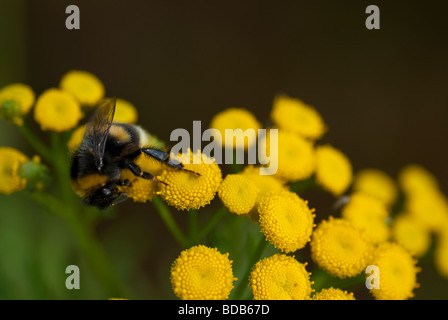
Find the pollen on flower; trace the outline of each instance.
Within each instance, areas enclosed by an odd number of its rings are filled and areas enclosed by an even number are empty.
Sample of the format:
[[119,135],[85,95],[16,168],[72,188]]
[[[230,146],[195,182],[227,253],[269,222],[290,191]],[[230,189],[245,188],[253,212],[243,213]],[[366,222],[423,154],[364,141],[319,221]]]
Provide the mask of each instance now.
[[34,110],[34,118],[40,125],[42,130],[49,130],[59,132],[66,131],[75,127],[83,116],[80,105],[70,94],[59,89],[52,88],[45,91],[38,98]]
[[387,240],[390,236],[390,230],[386,220],[389,216],[389,212],[385,204],[380,200],[364,193],[360,192],[353,193],[355,194],[350,195],[348,203],[342,208],[341,213],[342,217],[353,223],[354,226],[362,230],[367,238],[373,243],[379,243]]
[[398,189],[393,179],[383,171],[376,169],[370,168],[368,169],[364,169],[358,172],[355,176],[353,184],[353,190],[356,192],[362,192],[366,194],[370,195],[382,201],[387,205],[391,205],[397,199]]
[[6,86],[0,90],[0,117],[7,119],[18,125],[22,125],[23,121],[22,117],[29,112],[35,100],[35,95],[31,87],[27,85],[19,83],[9,84],[11,85]]
[[279,95],[274,100],[273,107],[271,113],[271,118],[279,128],[314,140],[319,138],[326,132],[327,128],[320,115],[313,107],[304,103],[298,99],[289,97],[285,95]]
[[394,240],[405,248],[415,256],[420,257],[424,255],[427,251],[431,243],[431,236],[430,231],[428,227],[421,223],[414,217],[407,213],[402,213],[394,218],[392,225],[392,234]]
[[341,195],[349,186],[352,181],[352,167],[348,158],[339,150],[327,144],[316,148],[316,180],[321,186],[333,194],[337,196]]
[[258,189],[254,182],[253,182],[248,178],[242,175],[234,174],[228,174],[222,182],[218,190],[218,194],[225,207],[231,212],[239,215],[248,214],[252,209],[256,203],[258,195]]
[[[157,178],[162,182],[161,189],[158,193],[168,204],[175,207],[180,210],[198,209],[210,203],[218,190],[222,180],[222,175],[221,170],[214,160],[198,151],[194,153],[189,150],[187,154],[174,158],[184,163],[184,170],[169,168],[165,169]],[[185,157],[190,159],[189,164],[181,159]]]
[[301,263],[291,256],[284,254],[276,254],[257,262],[253,267],[249,279],[249,285],[252,291],[255,300],[302,300],[309,299],[312,291],[311,287],[310,274],[306,269],[306,263]]
[[259,214],[259,221],[261,229],[267,240],[273,244],[277,248],[287,253],[303,248],[310,239],[313,227],[314,213],[314,209],[308,208],[308,202],[300,198],[296,193],[285,190],[277,192],[269,193],[263,197],[258,208]]
[[322,221],[314,231],[312,237],[311,244],[311,254],[312,258],[320,267],[336,277],[343,278],[355,276],[361,273],[366,267],[371,258],[372,246],[361,231],[355,227],[348,221],[344,219],[334,218],[330,217],[329,220]]
[[232,262],[228,257],[228,253],[222,254],[215,248],[211,248],[201,245],[199,245],[183,251],[173,263],[171,269],[171,282],[173,290],[176,296],[183,300],[221,300],[228,299],[230,293],[234,286],[233,282],[237,280],[233,275],[232,266]]
[[417,273],[419,270],[416,266],[416,261],[412,258],[411,254],[400,245],[390,242],[386,242],[376,247],[373,254],[372,264],[377,266],[380,271],[380,285],[379,289],[372,288],[370,291],[375,298],[379,300],[401,300],[413,297],[413,290],[418,286],[417,281]]
[[138,113],[137,110],[133,104],[126,100],[119,98],[117,98],[116,103],[116,107],[114,117],[114,122],[131,123],[133,124],[137,122],[138,117]]
[[105,91],[103,83],[94,75],[88,72],[79,70],[73,70],[66,73],[62,78],[60,82],[60,88],[74,96],[79,102],[83,105],[91,107],[95,106],[104,96]]
[[323,289],[319,292],[315,293],[312,298],[314,300],[356,300],[353,293],[351,291],[350,293],[344,290],[343,290],[336,288],[330,287],[332,288]]
[[[309,177],[314,173],[315,167],[315,155],[312,142],[309,141],[295,134],[282,130],[278,130],[278,142],[272,141],[272,150],[271,147],[271,135],[268,133],[261,141],[259,147],[261,151],[260,155],[262,155],[260,161],[266,162],[270,159],[277,159],[274,161],[278,161],[278,167],[275,176],[285,181],[293,182],[305,179]],[[270,158],[264,158],[264,155]]]
[[[254,115],[249,111],[243,108],[229,108],[216,114],[211,121],[210,128],[218,130],[221,134],[223,145],[226,147],[234,147],[240,148],[244,147],[246,149],[253,145],[256,141],[256,136],[258,132],[258,129],[261,129],[261,125]],[[254,131],[255,135],[252,136],[248,135],[249,138],[244,138],[244,145],[236,145],[240,139],[233,138],[233,141],[229,140],[226,140],[226,129],[236,130],[241,128],[243,135],[246,130],[250,129]],[[216,141],[219,143],[222,141]]]
[[26,186],[26,180],[20,174],[20,168],[28,159],[28,157],[18,150],[13,148],[7,147],[0,147],[0,193],[6,194],[10,194],[17,191],[23,190]]

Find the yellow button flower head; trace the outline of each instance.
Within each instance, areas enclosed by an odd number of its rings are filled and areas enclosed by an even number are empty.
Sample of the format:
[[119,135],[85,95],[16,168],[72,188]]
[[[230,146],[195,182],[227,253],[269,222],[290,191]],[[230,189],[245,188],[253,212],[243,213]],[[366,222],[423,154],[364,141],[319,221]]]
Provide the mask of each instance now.
[[[274,149],[271,151],[270,136],[269,132],[260,142],[261,155],[266,155],[272,159],[278,159],[278,168],[275,176],[286,181],[293,182],[305,179],[309,177],[314,173],[315,167],[315,155],[312,142],[309,141],[297,135],[282,130],[278,130],[278,144],[273,144]],[[259,159],[264,162],[269,159]],[[277,154],[273,153],[277,151]]]
[[76,151],[81,144],[85,133],[86,127],[85,125],[81,125],[73,131],[69,140],[67,144],[68,147],[70,152],[72,153]]
[[[179,160],[184,164],[184,168],[193,172],[170,168],[163,171],[163,173],[157,178],[167,185],[161,184],[161,190],[159,193],[164,200],[170,205],[175,207],[180,210],[198,209],[210,203],[218,189],[222,180],[222,174],[220,168],[212,159],[198,151],[193,154],[190,150],[186,156],[190,158],[190,163],[182,162],[182,155],[175,159]],[[191,172],[198,173],[198,175]]]
[[406,211],[421,223],[432,231],[439,232],[443,226],[448,223],[448,200],[440,190],[432,190],[428,189],[423,192],[413,193],[406,198],[405,205]]
[[134,105],[126,100],[119,98],[117,98],[116,103],[116,107],[114,117],[114,122],[130,123],[132,124],[136,123],[138,118],[138,114],[137,110]]
[[319,292],[315,293],[313,296],[313,300],[356,300],[352,292],[350,293],[347,292],[340,289],[331,287],[327,289],[323,289]]
[[312,139],[317,139],[321,137],[327,129],[319,113],[311,106],[304,103],[300,99],[291,98],[285,95],[280,95],[275,98],[271,114],[271,118],[278,127],[286,131],[301,135],[304,137]]
[[283,182],[272,175],[260,175],[259,171],[259,167],[251,165],[247,165],[240,174],[251,180],[256,186],[259,190],[258,195],[256,202],[257,207],[262,197],[268,193],[275,191],[279,191],[285,188]]
[[228,299],[230,293],[233,288],[233,282],[237,280],[233,275],[232,266],[232,261],[228,259],[228,253],[222,254],[215,248],[210,248],[202,245],[198,245],[189,249],[182,251],[179,257],[176,259],[171,268],[171,281],[174,293],[182,300],[221,300]]
[[287,253],[295,251],[304,247],[309,240],[313,229],[314,209],[310,209],[307,202],[300,198],[296,193],[285,190],[280,191],[267,194],[261,201],[259,207],[259,221],[261,229],[267,240],[273,244],[277,248]]
[[61,90],[52,88],[47,90],[40,95],[36,103],[34,110],[34,118],[40,125],[42,130],[49,130],[59,132],[66,131],[75,127],[83,116],[79,103],[68,93]]
[[427,169],[420,165],[416,164],[410,164],[405,167],[399,172],[398,181],[401,188],[407,195],[414,193],[426,192],[427,190],[431,191],[440,188],[437,180]]
[[27,85],[19,83],[11,84],[5,87],[0,90],[0,117],[7,119],[18,125],[22,125],[23,121],[22,116],[28,113],[34,103],[35,99],[35,95],[32,89]]
[[105,91],[104,86],[100,80],[94,75],[88,72],[84,71],[77,70],[73,70],[66,73],[62,78],[60,84],[60,88],[65,91],[71,94],[78,100],[80,104],[91,107],[95,106],[104,96]]
[[392,232],[393,238],[397,243],[401,245],[414,255],[414,256],[419,257],[423,256],[427,251],[431,243],[431,236],[430,231],[425,225],[421,223],[411,215],[406,213],[402,213],[394,218],[392,225]]
[[320,223],[313,233],[312,239],[310,244],[312,259],[323,269],[329,273],[340,278],[352,277],[357,275],[362,272],[366,268],[371,257],[372,246],[361,231],[355,227],[348,221],[344,219],[337,219],[330,217],[329,220],[325,220]]
[[257,199],[258,193],[258,189],[255,184],[248,178],[242,175],[234,174],[228,174],[223,181],[220,186],[218,190],[218,194],[221,200],[227,209],[231,212],[240,215],[247,214],[251,211],[255,204]]
[[252,291],[255,300],[304,300],[309,298],[312,291],[311,287],[310,274],[306,270],[306,263],[302,264],[293,257],[283,254],[275,254],[256,263],[251,272],[249,279],[249,285]]
[[10,194],[17,191],[23,190],[26,186],[26,180],[20,176],[20,169],[21,165],[25,163],[28,159],[24,154],[17,150],[13,148],[7,147],[0,147],[0,193],[6,194]]
[[[225,136],[225,130],[230,129],[234,130],[236,129],[240,129],[244,132],[248,129],[254,129],[255,135],[258,134],[258,129],[261,129],[261,125],[253,114],[249,111],[243,108],[229,108],[215,115],[212,119],[210,124],[210,128],[216,129],[221,133],[222,139],[224,146],[229,147],[235,147],[239,148],[243,147],[242,145],[238,147],[234,141],[226,141]],[[257,140],[252,138],[250,142],[246,137],[244,141],[244,148],[246,149],[253,145]],[[218,143],[221,141],[217,141]]]
[[378,169],[368,168],[360,171],[356,174],[353,183],[353,190],[356,192],[362,192],[366,194],[370,195],[382,201],[387,205],[393,204],[396,199],[398,192],[397,187],[393,179],[388,175],[384,172]]
[[372,265],[376,265],[380,271],[379,289],[369,289],[374,297],[379,300],[401,300],[413,297],[413,290],[418,286],[416,276],[419,269],[415,266],[416,262],[412,257],[409,252],[399,245],[395,243],[386,242],[375,248],[372,261]]
[[390,235],[390,230],[386,220],[388,218],[389,214],[387,207],[382,201],[361,192],[358,192],[351,195],[347,204],[342,209],[341,216],[353,223],[353,225],[363,231],[366,237],[373,243],[379,243],[387,240]]
[[348,158],[339,150],[327,144],[316,148],[316,158],[317,162],[316,169],[316,180],[321,186],[336,196],[341,195],[349,186],[352,181],[352,167]]
[[254,221],[258,221],[259,218],[258,207],[261,200],[266,194],[270,192],[279,191],[285,189],[284,183],[273,175],[260,175],[258,166],[248,165],[240,172],[237,174],[242,175],[252,181],[256,186],[258,190],[256,201],[254,206],[249,215]]
[[440,275],[448,279],[448,225],[445,225],[442,232],[438,236],[436,247],[434,255],[434,262],[437,270]]

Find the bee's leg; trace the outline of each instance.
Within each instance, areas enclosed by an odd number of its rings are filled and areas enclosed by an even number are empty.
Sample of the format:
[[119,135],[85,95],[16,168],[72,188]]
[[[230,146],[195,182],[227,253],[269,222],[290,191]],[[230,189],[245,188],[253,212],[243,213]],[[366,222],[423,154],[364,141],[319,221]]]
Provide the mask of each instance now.
[[174,160],[173,160],[169,157],[169,153],[163,151],[158,149],[148,148],[142,148],[141,151],[158,161],[159,161],[173,168],[175,168],[189,172],[193,173],[197,175],[201,175],[198,173],[184,168],[184,166],[181,162]]
[[135,175],[138,177],[140,177],[149,180],[160,182],[164,184],[166,184],[166,183],[159,180],[150,173],[148,172],[142,171],[140,167],[136,164],[131,161],[127,161],[126,163],[126,167]]
[[131,187],[132,185],[132,183],[128,180],[130,179],[124,179],[126,180],[121,180],[117,182],[117,185],[124,187]]

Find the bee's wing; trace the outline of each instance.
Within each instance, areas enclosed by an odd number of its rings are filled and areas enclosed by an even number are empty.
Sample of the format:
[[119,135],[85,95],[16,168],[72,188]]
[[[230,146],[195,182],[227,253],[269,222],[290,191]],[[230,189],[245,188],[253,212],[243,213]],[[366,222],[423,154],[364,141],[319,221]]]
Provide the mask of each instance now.
[[92,120],[87,124],[86,129],[86,133],[92,140],[92,149],[95,160],[95,164],[98,170],[102,170],[101,169],[103,165],[103,160],[104,152],[106,144],[107,137],[113,120],[115,109],[116,102],[116,98],[110,98],[102,101],[98,107],[96,112],[94,115]]

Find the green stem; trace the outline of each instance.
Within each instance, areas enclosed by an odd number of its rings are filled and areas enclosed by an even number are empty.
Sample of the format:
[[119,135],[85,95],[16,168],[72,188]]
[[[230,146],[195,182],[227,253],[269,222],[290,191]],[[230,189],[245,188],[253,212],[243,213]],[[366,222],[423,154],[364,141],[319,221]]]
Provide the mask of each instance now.
[[95,236],[93,231],[89,228],[78,218],[76,214],[69,215],[68,220],[75,234],[84,256],[91,269],[99,282],[103,287],[108,297],[126,297],[129,293],[124,289],[121,281],[117,275],[116,271],[111,264],[101,244]]
[[109,297],[125,297],[126,293],[116,271],[111,264],[104,249],[99,241],[96,237],[92,226],[87,219],[85,219],[86,210],[81,207],[79,200],[73,191],[69,182],[69,169],[67,152],[67,147],[65,141],[61,141],[61,136],[57,133],[51,133],[51,139],[52,155],[51,159],[57,179],[62,205],[58,207],[59,215],[63,215],[72,229],[84,256],[91,269]]
[[199,230],[195,236],[195,241],[198,241],[202,239],[208,235],[210,231],[214,228],[224,215],[228,213],[228,211],[226,207],[222,206],[221,208],[217,210],[203,227]]
[[52,157],[51,158],[51,153],[49,148],[43,143],[31,129],[25,120],[24,123],[20,126],[19,127],[21,131],[22,134],[28,142],[33,149],[43,158],[47,161],[50,161]]
[[310,178],[300,181],[294,183],[290,185],[290,190],[294,192],[299,193],[303,192],[303,191],[311,189],[317,186],[317,184],[314,176],[311,176]]
[[325,288],[328,288],[332,287],[342,289],[344,290],[351,287],[361,284],[365,281],[365,277],[364,273],[353,277],[342,279],[333,276],[329,274],[320,268],[316,268],[311,275],[311,280],[314,281],[313,288],[316,292],[318,292]]
[[185,248],[187,241],[184,235],[173,218],[169,209],[161,199],[157,196],[154,196],[151,202],[156,209],[159,215],[173,236],[182,248]]
[[235,300],[240,299],[241,299],[244,293],[247,288],[248,282],[249,277],[252,270],[252,266],[258,261],[259,261],[266,247],[267,243],[267,242],[264,237],[265,236],[261,236],[259,240],[259,242],[254,253],[249,261],[249,264],[244,275],[240,280],[239,284],[235,290],[234,298]]

